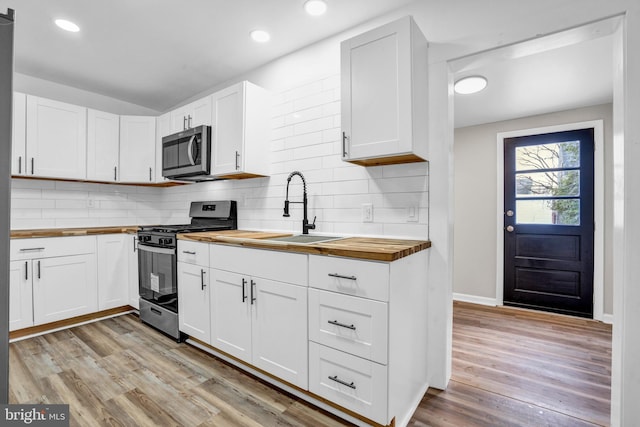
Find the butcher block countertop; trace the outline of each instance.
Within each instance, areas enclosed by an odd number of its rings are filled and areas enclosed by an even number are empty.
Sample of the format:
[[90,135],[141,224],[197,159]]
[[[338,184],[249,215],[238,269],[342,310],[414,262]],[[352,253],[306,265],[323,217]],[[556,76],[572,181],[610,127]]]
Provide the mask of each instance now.
[[365,237],[347,237],[329,241],[306,244],[267,240],[273,238],[291,236],[291,234],[241,230],[219,231],[182,234],[178,234],[178,239],[203,242],[228,244],[263,249],[270,249],[322,255],[338,256],[379,261],[394,261],[431,247],[431,242],[423,240],[411,240]]
[[12,230],[10,233],[10,238],[13,239],[35,238],[52,237],[79,236],[89,235],[112,234],[119,234],[124,233],[133,234],[137,232],[138,228],[137,226],[115,226],[111,227],[96,227],[74,228],[37,229],[23,230]]

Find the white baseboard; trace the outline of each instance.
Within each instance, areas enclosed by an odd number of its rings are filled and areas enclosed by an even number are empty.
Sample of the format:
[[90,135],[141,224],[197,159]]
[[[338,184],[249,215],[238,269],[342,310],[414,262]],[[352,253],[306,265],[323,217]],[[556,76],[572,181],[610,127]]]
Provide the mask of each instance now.
[[496,299],[494,298],[483,297],[465,294],[457,293],[453,293],[453,301],[459,301],[472,303],[489,306],[498,306]]
[[602,318],[602,322],[605,323],[609,324],[613,324],[613,314],[603,314]]

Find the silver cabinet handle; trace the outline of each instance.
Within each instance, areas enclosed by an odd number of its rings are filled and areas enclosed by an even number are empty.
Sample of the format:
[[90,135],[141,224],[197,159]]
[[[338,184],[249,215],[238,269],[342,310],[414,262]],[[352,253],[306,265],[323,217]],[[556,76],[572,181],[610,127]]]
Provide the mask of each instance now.
[[251,280],[250,283],[251,301],[252,306],[253,305],[257,298],[254,295],[254,287],[256,286],[256,282],[253,280]]
[[118,180],[117,179],[117,166],[114,166],[114,181]]
[[235,161],[235,166],[236,170],[239,170],[239,157],[240,155],[238,151],[235,152],[236,156]]
[[242,300],[243,304],[245,302],[247,298],[246,293],[245,286],[247,282],[245,278],[242,278]]
[[188,128],[190,129],[192,126],[191,122],[192,118],[191,115],[188,115]]
[[205,291],[204,290],[204,289],[206,286],[204,278],[206,273],[202,268],[201,271],[201,290]]
[[25,280],[28,280],[28,261],[25,261]]
[[328,323],[333,325],[348,329],[355,331],[356,329],[356,328],[353,324],[349,325],[342,323],[341,323],[336,320],[328,320]]
[[353,389],[355,390],[356,388],[354,382],[349,383],[338,378],[336,374],[335,376],[328,376],[329,379],[343,385]]
[[186,116],[183,116],[183,130],[186,130],[187,128],[186,124],[187,118]]
[[349,138],[346,136],[346,132],[342,132],[342,149],[343,153],[342,155],[343,157],[347,157],[346,142],[346,140]]
[[38,260],[38,279],[42,278],[41,277],[41,262],[42,261]]
[[136,243],[138,239],[139,238],[135,237],[132,239],[133,243],[133,252],[135,253],[137,250],[137,245]]
[[23,248],[18,251],[22,252],[38,251],[42,251],[45,250],[45,247],[37,247],[33,248]]
[[35,172],[34,163],[34,159],[32,156],[31,161],[31,167],[32,171],[31,173],[33,176]]
[[329,273],[328,276],[332,277],[345,279],[352,280],[357,280],[357,277],[352,275],[353,276],[349,276],[341,275],[337,273]]
[[152,179],[152,169],[153,168],[149,167],[149,180],[151,183]]
[[19,169],[18,173],[21,174],[22,172],[22,156],[19,156],[18,161],[19,159]]
[[196,255],[196,252],[194,251],[181,251],[185,254],[194,255]]

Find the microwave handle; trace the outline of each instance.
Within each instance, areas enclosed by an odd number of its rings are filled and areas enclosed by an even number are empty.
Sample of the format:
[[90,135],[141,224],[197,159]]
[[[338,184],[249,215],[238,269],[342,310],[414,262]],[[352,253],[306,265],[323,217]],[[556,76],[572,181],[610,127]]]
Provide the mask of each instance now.
[[191,164],[191,165],[195,166],[195,160],[194,160],[192,152],[193,148],[193,144],[196,138],[196,137],[194,134],[190,139],[188,144],[187,151],[188,157]]

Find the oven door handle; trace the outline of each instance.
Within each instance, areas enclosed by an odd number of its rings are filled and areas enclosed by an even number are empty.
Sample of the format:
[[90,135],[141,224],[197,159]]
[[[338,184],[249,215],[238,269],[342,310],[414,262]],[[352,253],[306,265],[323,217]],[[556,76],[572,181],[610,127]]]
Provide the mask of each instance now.
[[138,250],[155,253],[160,254],[171,255],[175,255],[176,253],[175,249],[163,248],[156,247],[144,245],[145,244],[138,243]]

